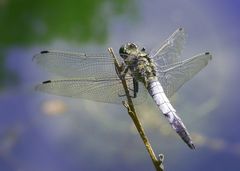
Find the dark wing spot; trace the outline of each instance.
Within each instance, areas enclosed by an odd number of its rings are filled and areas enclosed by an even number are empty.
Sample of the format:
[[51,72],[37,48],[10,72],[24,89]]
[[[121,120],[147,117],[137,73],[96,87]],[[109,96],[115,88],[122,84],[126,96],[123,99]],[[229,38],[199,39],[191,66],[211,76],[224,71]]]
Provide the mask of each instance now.
[[47,80],[47,81],[42,82],[42,84],[46,84],[51,82],[51,80]]
[[211,53],[209,52],[205,52],[205,55],[209,55]]
[[49,53],[49,51],[46,50],[44,51],[39,52],[42,54]]

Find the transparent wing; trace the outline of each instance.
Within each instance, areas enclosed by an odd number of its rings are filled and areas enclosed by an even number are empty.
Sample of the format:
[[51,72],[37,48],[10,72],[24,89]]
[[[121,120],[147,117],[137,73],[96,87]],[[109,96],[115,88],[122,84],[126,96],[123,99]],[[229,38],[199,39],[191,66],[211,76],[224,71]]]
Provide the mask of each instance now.
[[[41,91],[52,94],[69,97],[80,98],[91,100],[99,102],[119,104],[122,104],[122,100],[126,100],[125,92],[122,85],[121,80],[117,79],[105,79],[107,80],[101,79],[96,80],[92,79],[68,79],[64,80],[60,80],[46,81],[41,84],[37,85],[36,88],[37,91]],[[148,93],[142,84],[137,95],[137,98],[134,98],[133,100],[135,104],[140,104],[142,103],[147,99]],[[132,79],[126,79],[131,94],[131,90],[133,90],[133,84]]]
[[169,98],[186,82],[189,80],[203,68],[205,67],[212,58],[212,55],[207,52],[204,54],[200,54],[188,59],[178,63],[170,65],[164,68],[164,66],[161,70],[158,77],[160,82],[163,87],[166,94]]
[[153,49],[150,53],[150,57],[154,59],[159,66],[164,66],[175,63],[179,61],[178,58],[180,55],[184,46],[185,42],[185,38],[186,36],[183,28],[179,28],[160,46],[160,48]]
[[42,52],[34,56],[33,59],[35,62],[49,71],[62,76],[66,77],[89,78],[105,78],[107,77],[118,78],[115,71],[114,62],[112,58],[108,53],[104,54],[89,54],[76,52],[60,51],[42,51]]

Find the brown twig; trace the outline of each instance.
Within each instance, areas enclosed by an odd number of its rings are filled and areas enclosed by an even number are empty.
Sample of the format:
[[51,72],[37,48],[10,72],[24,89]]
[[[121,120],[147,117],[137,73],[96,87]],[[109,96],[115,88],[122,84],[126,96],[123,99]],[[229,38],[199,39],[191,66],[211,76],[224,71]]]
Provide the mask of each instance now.
[[[156,171],[162,171],[164,170],[163,163],[164,156],[161,154],[160,153],[158,160],[146,135],[142,126],[139,120],[134,107],[129,91],[125,78],[119,77],[121,79],[123,87],[124,88],[127,99],[127,103],[126,101],[123,101],[123,105],[127,108],[128,112],[128,113],[132,119],[139,134],[148,152],[155,167]],[[117,60],[112,48],[108,48],[108,50],[111,55],[114,59],[115,66],[118,73],[121,73],[121,67]]]

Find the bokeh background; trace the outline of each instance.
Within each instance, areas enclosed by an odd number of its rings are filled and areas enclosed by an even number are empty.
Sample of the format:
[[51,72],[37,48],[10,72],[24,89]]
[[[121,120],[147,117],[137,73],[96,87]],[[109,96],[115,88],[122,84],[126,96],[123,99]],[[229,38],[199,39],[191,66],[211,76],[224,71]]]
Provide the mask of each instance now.
[[240,50],[239,17],[240,1],[234,0],[224,1],[210,0],[151,0],[147,1],[139,0],[132,1],[128,0],[83,0],[79,1],[75,0],[62,1],[50,0],[33,1],[27,0],[0,0],[0,171],[49,171],[112,170],[154,170],[152,163],[124,107],[120,106],[93,102],[84,100],[59,97],[34,91],[34,85],[50,78],[57,78],[43,70],[32,61],[33,55],[45,49],[89,49],[93,52],[105,52],[107,47],[112,47],[117,51],[121,44],[129,41],[133,41],[148,49],[160,44],[179,27],[184,27],[188,35],[185,49],[182,56],[183,59],[201,52],[210,51],[213,55],[213,59],[206,68],[180,89],[172,99],[173,103],[190,131],[197,146],[197,151],[191,151],[170,128],[166,120],[159,113],[155,106],[151,104],[138,106],[140,118],[156,153],[163,153],[165,157],[164,164],[167,171],[198,171],[202,170],[217,171],[227,170],[236,171],[240,169],[240,126],[239,122],[240,114],[239,81],[239,59]]

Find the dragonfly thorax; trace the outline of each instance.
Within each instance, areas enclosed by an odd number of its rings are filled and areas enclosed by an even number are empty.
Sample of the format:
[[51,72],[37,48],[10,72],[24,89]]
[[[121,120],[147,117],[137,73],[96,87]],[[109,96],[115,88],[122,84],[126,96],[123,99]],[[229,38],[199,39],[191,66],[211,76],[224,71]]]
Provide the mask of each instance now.
[[149,57],[144,48],[142,49],[138,48],[138,47],[136,44],[132,43],[128,43],[120,47],[119,52],[120,56],[124,59],[124,63],[129,67],[131,75],[137,79],[137,80],[142,82],[146,85],[148,81],[149,83],[149,79],[152,79],[156,77],[156,67],[154,63]]

